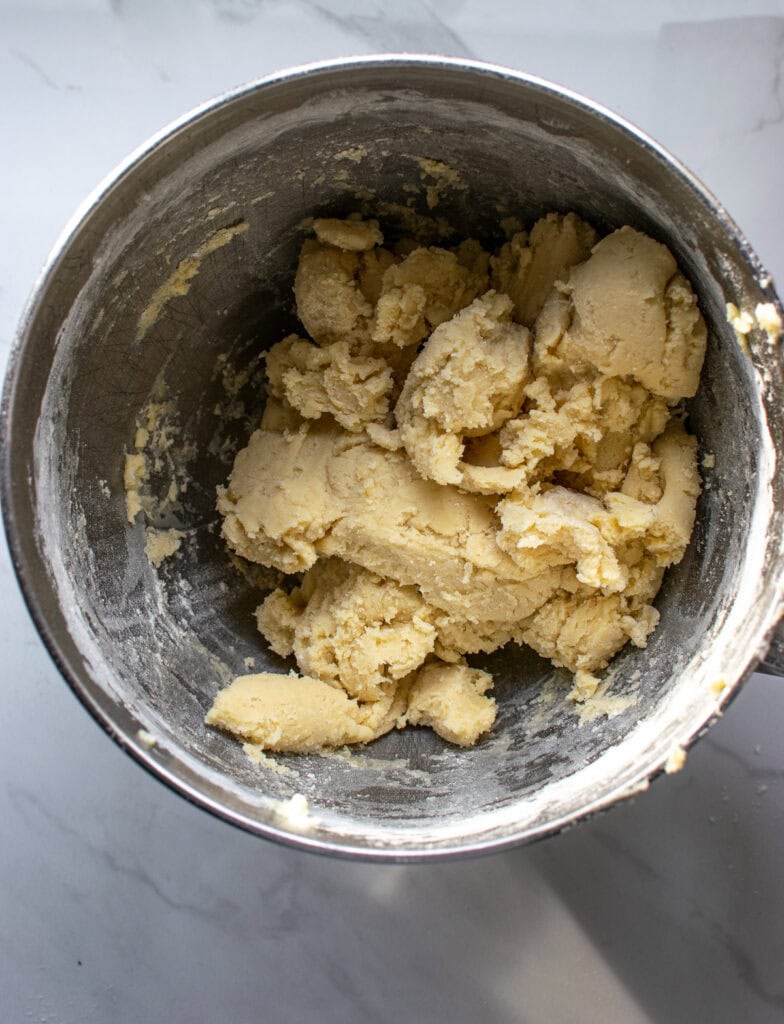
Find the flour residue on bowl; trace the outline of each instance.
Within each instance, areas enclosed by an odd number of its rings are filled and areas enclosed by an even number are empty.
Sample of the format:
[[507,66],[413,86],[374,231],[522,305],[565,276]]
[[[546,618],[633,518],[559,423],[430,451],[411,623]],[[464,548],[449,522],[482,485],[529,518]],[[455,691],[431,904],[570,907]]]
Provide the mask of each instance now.
[[159,377],[153,388],[153,396],[138,414],[133,439],[133,451],[126,453],[123,466],[123,479],[128,523],[134,523],[141,512],[145,526],[145,553],[150,564],[156,567],[177,552],[187,534],[181,527],[183,515],[182,498],[191,481],[186,462],[197,452],[193,442],[186,440],[176,413],[176,405],[170,397],[163,377]]
[[248,229],[248,222],[243,220],[233,225],[220,229],[194,250],[192,255],[179,261],[174,271],[154,292],[148,304],[140,315],[135,339],[139,342],[158,319],[166,306],[173,298],[185,296],[189,291],[193,280],[199,272],[203,261],[211,254],[230,243],[235,238],[245,233]]
[[613,678],[605,678],[583,702],[575,704],[575,710],[582,726],[603,717],[610,718],[620,714],[637,704],[641,697],[641,688],[637,686],[622,694],[613,694],[611,690],[613,685]]

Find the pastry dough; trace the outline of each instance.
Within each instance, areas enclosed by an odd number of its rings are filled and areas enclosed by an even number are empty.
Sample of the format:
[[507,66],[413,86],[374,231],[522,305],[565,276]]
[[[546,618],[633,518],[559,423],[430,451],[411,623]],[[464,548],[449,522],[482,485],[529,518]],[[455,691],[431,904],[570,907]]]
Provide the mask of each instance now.
[[266,353],[270,393],[261,425],[238,456],[218,500],[226,543],[246,559],[303,576],[269,594],[257,610],[258,627],[276,653],[295,658],[302,676],[265,673],[240,677],[218,694],[206,720],[264,749],[296,752],[369,741],[397,726],[426,724],[451,743],[471,746],[494,725],[491,676],[465,663],[465,654],[491,651],[511,640],[528,644],[554,664],[591,679],[628,642],[642,647],[659,619],[653,603],[666,567],[682,558],[692,530],[700,487],[695,439],[683,427],[678,403],[696,392],[707,333],[692,290],[666,246],[626,226],[597,242],[594,230],[575,215],[548,214],[527,233],[518,233],[492,258],[472,239],[449,251],[405,242],[386,250],[376,221],[316,219],[315,238],[304,242],[294,288],[299,316],[308,337],[288,336]]

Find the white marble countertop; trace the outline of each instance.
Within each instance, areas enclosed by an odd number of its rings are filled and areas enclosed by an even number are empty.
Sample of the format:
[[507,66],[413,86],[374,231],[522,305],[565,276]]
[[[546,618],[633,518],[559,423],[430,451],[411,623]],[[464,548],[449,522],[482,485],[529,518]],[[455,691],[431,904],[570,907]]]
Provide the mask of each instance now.
[[[133,764],[90,719],[60,678],[27,617],[3,546],[0,558],[3,739],[0,748],[0,1017],[3,1022],[295,1022],[325,1024],[398,1021],[550,1024],[778,1022],[784,1019],[784,684],[754,675],[724,718],[692,752],[682,773],[658,781],[650,792],[558,838],[480,860],[407,867],[340,862],[284,849],[242,833],[183,802]],[[124,155],[167,121],[226,88],[282,67],[322,58],[380,51],[429,51],[501,62],[551,79],[615,108],[666,144],[720,196],[778,280],[784,279],[784,206],[780,196],[784,147],[784,0],[665,0],[656,4],[619,0],[497,1],[491,8],[472,0],[325,1],[280,0],[0,0],[0,114],[5,157],[0,163],[0,361],[4,365],[21,307],[46,253],[77,203]]]

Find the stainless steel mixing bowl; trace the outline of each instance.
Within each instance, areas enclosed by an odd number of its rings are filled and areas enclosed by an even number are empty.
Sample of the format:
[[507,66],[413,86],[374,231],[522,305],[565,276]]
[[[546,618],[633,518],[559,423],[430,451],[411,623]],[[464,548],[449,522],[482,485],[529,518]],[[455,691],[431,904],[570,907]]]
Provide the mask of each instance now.
[[[24,316],[6,384],[3,412],[3,503],[12,553],[33,618],[73,691],[119,744],[183,796],[253,832],[308,848],[373,858],[426,858],[498,848],[549,834],[645,786],[675,749],[687,746],[710,724],[766,650],[781,609],[782,551],[782,359],[758,330],[745,354],[725,318],[725,303],[777,302],[770,279],[725,211],[704,188],[655,143],[599,106],[539,80],[500,68],[439,58],[380,57],[301,68],[248,85],[192,113],[147,144],[87,201],[50,258]],[[702,385],[688,412],[703,452],[714,454],[688,555],[667,577],[658,601],[662,621],[645,651],[625,649],[613,672],[618,714],[583,723],[565,697],[569,681],[529,651],[510,647],[484,660],[497,679],[498,721],[492,736],[470,751],[449,747],[425,729],[391,735],[350,758],[278,758],[290,774],[253,764],[234,740],[202,724],[217,689],[252,657],[258,670],[287,667],[263,647],[250,614],[271,580],[238,571],[218,537],[215,492],[263,406],[258,353],[294,326],[291,287],[305,217],[382,208],[392,229],[409,203],[426,215],[428,177],[417,160],[434,157],[460,173],[461,187],[444,189],[435,212],[467,235],[497,243],[499,219],[514,214],[527,223],[548,209],[574,210],[605,231],[628,223],[667,243],[697,289],[711,335]],[[145,557],[143,525],[126,521],[123,467],[141,411],[162,387],[172,406],[162,411],[175,442],[152,477],[153,492],[190,478],[178,510],[159,509],[157,525],[186,530],[181,550],[156,572]],[[292,820],[280,803],[298,792],[308,798],[309,818]],[[164,282],[179,284],[180,295],[163,295]],[[218,231],[248,224],[228,241]]]

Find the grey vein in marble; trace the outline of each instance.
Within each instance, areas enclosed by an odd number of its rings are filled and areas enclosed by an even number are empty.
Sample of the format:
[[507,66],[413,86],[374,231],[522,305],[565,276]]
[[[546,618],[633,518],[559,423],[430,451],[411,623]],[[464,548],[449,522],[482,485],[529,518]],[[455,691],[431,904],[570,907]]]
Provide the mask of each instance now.
[[463,39],[431,5],[423,0],[397,0],[394,7],[394,16],[390,16],[390,5],[383,0],[366,0],[360,5],[348,0],[334,0],[328,3],[319,3],[314,0],[302,0],[304,7],[319,18],[332,24],[367,46],[370,52],[396,52],[429,53],[451,56],[472,57],[477,56]]
[[76,84],[69,83],[62,86],[52,79],[40,64],[32,57],[27,53],[17,49],[12,48],[8,52],[15,58],[33,71],[41,82],[42,82],[48,87],[56,91],[64,90],[69,91],[81,91],[81,87]]

